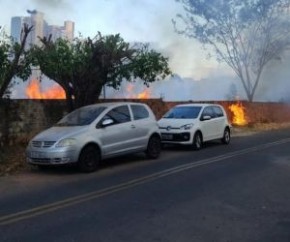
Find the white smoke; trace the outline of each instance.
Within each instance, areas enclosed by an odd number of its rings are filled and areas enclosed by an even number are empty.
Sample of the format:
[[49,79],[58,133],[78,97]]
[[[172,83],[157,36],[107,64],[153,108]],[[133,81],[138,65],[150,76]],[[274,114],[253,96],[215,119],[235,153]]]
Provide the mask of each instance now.
[[290,87],[290,72],[289,68],[290,62],[290,53],[289,51],[284,54],[280,60],[275,60],[268,64],[265,69],[261,78],[260,86],[258,86],[256,98],[258,100],[276,102],[276,101],[283,102],[290,102],[290,97],[289,93]]
[[[171,20],[182,11],[182,6],[175,1],[137,0],[103,0],[95,1],[82,0],[82,10],[78,9],[75,1],[65,0],[30,0],[31,5],[27,4],[25,6],[45,13],[45,19],[52,24],[57,20],[60,25],[65,20],[69,19],[76,22],[76,29],[82,33],[84,37],[90,36],[94,36],[98,30],[105,34],[113,34],[120,33],[124,40],[130,42],[147,42],[154,43],[154,48],[169,57],[169,64],[172,71],[176,75],[163,81],[153,83],[150,87],[151,96],[157,98],[162,97],[166,100],[222,100],[227,99],[230,95],[232,85],[236,86],[238,96],[241,100],[245,98],[245,92],[242,87],[241,82],[235,75],[231,69],[224,64],[217,63],[214,59],[206,59],[207,52],[202,49],[200,44],[192,39],[188,39],[175,33]],[[270,63],[261,78],[254,100],[261,101],[279,101],[283,100],[288,101],[289,97],[288,91],[290,87],[289,66],[290,56],[286,55],[281,60]],[[129,96],[127,89],[128,83],[124,82],[118,92],[106,87],[106,97],[125,97]],[[147,88],[138,82],[135,82],[134,92],[139,93]],[[19,90],[20,85],[14,92],[14,98],[24,92]],[[22,88],[27,84],[25,83],[21,85]],[[26,8],[23,11],[25,14]]]

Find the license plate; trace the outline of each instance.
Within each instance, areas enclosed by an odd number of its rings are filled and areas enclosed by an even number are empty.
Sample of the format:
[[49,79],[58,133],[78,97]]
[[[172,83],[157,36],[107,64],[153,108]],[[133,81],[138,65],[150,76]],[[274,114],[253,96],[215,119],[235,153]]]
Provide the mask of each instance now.
[[162,134],[162,139],[167,140],[172,140],[173,139],[173,135],[171,134]]
[[40,152],[31,152],[30,154],[31,158],[43,158],[43,154]]

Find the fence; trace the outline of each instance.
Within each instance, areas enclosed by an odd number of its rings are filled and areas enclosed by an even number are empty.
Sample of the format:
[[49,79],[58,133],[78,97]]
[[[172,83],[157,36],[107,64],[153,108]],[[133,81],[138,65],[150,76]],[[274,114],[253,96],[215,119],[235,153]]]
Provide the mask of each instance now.
[[[0,147],[7,145],[12,145],[21,142],[27,142],[33,136],[40,131],[51,126],[61,118],[66,113],[65,109],[66,105],[64,100],[38,100],[24,99],[22,100],[1,100],[0,105]],[[244,101],[240,103],[244,108],[246,117],[249,123],[275,123],[290,122],[290,105],[282,103],[251,103]],[[168,110],[174,105],[187,102],[166,102],[161,99],[113,99],[104,101],[108,102],[125,101],[145,102],[150,106],[158,119]],[[233,117],[233,114],[228,107],[236,102],[224,101],[213,101],[209,103],[217,103],[222,105],[228,114],[230,121]],[[105,100],[101,100],[98,102],[102,102]]]

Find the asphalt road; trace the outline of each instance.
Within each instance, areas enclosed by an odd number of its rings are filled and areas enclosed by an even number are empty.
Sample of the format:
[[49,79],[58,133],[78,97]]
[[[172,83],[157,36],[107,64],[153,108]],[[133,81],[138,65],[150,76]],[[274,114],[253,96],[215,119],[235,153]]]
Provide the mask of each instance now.
[[149,161],[142,154],[110,160],[96,173],[82,175],[73,169],[52,169],[45,171],[33,170],[20,175],[0,178],[0,241],[43,241],[98,241],[111,242],[122,241],[126,242],[153,241],[170,241],[177,242],[190,241],[235,242],[240,241],[285,242],[290,240],[290,129],[270,131],[252,135],[233,138],[231,144],[227,146],[214,142],[206,145],[204,149],[198,152],[182,147],[167,147],[159,160]]

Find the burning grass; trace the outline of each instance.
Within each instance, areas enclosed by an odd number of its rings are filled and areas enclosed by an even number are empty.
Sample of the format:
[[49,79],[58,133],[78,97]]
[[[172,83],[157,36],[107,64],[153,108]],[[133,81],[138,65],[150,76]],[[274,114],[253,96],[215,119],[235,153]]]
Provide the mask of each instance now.
[[232,104],[228,107],[229,109],[233,114],[232,124],[242,126],[248,125],[249,122],[247,117],[246,115],[245,108],[242,103],[238,102],[236,104]]
[[37,80],[31,80],[28,85],[25,91],[26,92],[26,96],[31,99],[65,99],[66,97],[64,90],[57,84],[46,90],[42,90],[42,88],[39,81]]

